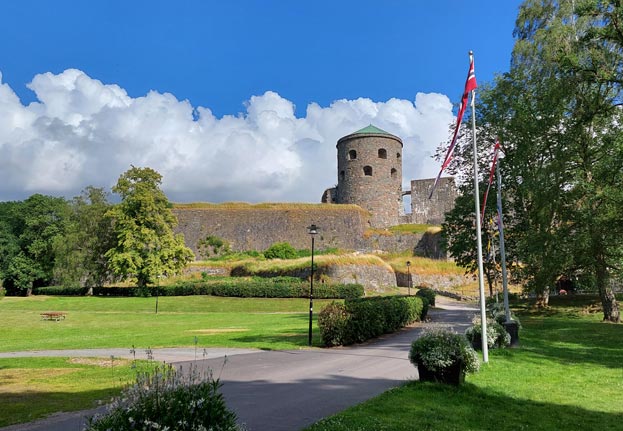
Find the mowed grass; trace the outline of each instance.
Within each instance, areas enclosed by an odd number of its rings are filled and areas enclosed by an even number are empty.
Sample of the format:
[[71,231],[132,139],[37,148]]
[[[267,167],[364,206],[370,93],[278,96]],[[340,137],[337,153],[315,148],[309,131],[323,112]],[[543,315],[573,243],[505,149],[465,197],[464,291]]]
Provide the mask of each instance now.
[[[132,348],[183,347],[194,346],[196,336],[198,347],[234,347],[268,349],[297,349],[307,346],[309,300],[303,299],[224,298],[207,296],[160,297],[158,301],[158,314],[155,313],[156,298],[57,297],[47,296],[37,296],[27,298],[7,297],[0,301],[0,315],[2,319],[2,336],[0,340],[0,352],[51,349],[101,348]],[[41,320],[40,313],[49,311],[66,312],[66,319],[57,322]],[[314,303],[316,313],[329,301],[317,299]],[[319,330],[314,330],[314,344],[320,345]]]
[[[102,348],[136,348],[137,356],[143,358],[146,347],[193,347],[197,336],[197,347],[236,347],[270,349],[296,349],[307,347],[309,301],[304,299],[273,299],[225,298],[204,296],[162,297],[158,298],[158,314],[154,314],[156,298],[127,298],[34,296],[29,298],[7,297],[0,301],[0,314],[2,321],[1,352],[53,349]],[[133,380],[137,370],[130,367],[131,362],[118,359],[81,360],[66,358],[0,358],[0,426],[31,421],[55,412],[81,410],[93,407],[97,400],[107,401],[112,396],[118,394],[122,385]],[[66,319],[57,322],[40,320],[40,312],[61,311],[67,314]],[[315,308],[318,312],[328,300],[315,300]],[[314,344],[320,345],[319,330],[314,327]],[[139,369],[154,366],[139,361]]]
[[468,376],[465,386],[458,388],[437,384],[412,382],[316,424],[308,431],[385,430],[562,430],[623,429],[623,325],[601,323],[601,314],[586,315],[578,312],[582,308],[557,307],[546,312],[525,312],[521,315],[523,326],[520,348],[504,350],[490,350],[489,365],[484,365],[479,373]]
[[87,409],[94,407],[96,400],[108,400],[114,395],[118,394],[122,386],[135,380],[137,372],[153,368],[156,364],[138,360],[133,365],[131,361],[123,360],[76,358],[18,358],[4,359],[0,358],[0,427],[35,420],[54,412]]

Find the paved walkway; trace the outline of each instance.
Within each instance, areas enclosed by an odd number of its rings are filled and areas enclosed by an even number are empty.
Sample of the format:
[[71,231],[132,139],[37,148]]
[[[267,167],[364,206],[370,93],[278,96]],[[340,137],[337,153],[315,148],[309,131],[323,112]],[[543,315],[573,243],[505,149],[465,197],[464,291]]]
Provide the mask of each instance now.
[[[401,331],[366,344],[342,348],[287,351],[268,351],[225,349],[208,349],[208,359],[202,359],[203,349],[198,354],[197,365],[201,368],[212,368],[223,384],[222,391],[230,408],[236,412],[240,423],[244,423],[249,431],[280,430],[297,430],[307,426],[322,418],[364,401],[412,379],[417,379],[417,369],[408,361],[408,352],[412,341],[427,327],[450,327],[461,333],[468,327],[477,308],[437,296],[438,307],[430,312],[430,322],[420,323]],[[39,421],[0,429],[0,431],[81,431],[85,416],[93,415],[94,410],[71,413],[60,413]],[[194,361],[194,349],[154,349],[154,359],[168,358],[167,362],[186,365]],[[71,351],[82,352],[79,356],[101,356],[131,357],[126,349],[101,350],[97,355],[92,351]],[[57,352],[56,356],[72,356],[67,351]],[[35,354],[50,356],[50,352],[38,352]],[[225,353],[228,358],[224,368],[223,363]],[[19,355],[12,353],[3,355]]]

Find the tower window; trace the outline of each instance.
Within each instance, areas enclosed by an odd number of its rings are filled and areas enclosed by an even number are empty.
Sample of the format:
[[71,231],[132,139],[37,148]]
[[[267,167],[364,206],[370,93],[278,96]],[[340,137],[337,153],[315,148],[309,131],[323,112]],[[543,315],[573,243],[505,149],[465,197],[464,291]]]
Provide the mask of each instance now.
[[396,179],[397,177],[397,170],[394,168],[392,168],[390,172],[391,176],[392,179]]
[[378,150],[378,157],[382,159],[387,159],[387,150],[382,148]]
[[343,171],[344,170],[340,171],[340,180],[344,180],[345,176],[345,172]]
[[373,171],[371,166],[364,166],[363,171],[365,176],[371,176],[373,175]]
[[350,150],[348,153],[348,159],[351,160],[355,160],[357,158],[357,154],[356,150]]
[[396,156],[398,160],[399,159],[401,158],[401,154],[399,153],[398,152]]

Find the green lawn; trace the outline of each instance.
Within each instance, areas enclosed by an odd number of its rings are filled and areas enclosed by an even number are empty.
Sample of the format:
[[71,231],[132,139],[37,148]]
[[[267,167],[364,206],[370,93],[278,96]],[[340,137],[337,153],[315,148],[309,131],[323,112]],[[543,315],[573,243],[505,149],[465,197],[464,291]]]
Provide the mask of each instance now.
[[95,400],[109,400],[112,396],[117,394],[122,386],[135,380],[137,371],[146,371],[156,364],[138,360],[133,366],[131,361],[116,359],[60,358],[18,358],[4,359],[0,358],[0,427],[35,420],[54,412],[87,409],[94,407]]
[[[159,297],[159,313],[155,315],[155,298],[54,297],[50,296],[35,296],[29,298],[7,297],[0,301],[0,315],[2,319],[2,335],[0,339],[0,351],[118,347],[130,349],[134,345],[141,353],[147,348],[193,346],[196,336],[199,348],[218,346],[270,349],[295,349],[307,347],[309,301],[304,299],[269,299],[227,298],[203,296]],[[0,360],[0,426],[33,420],[54,412],[92,408],[97,400],[106,400],[118,393],[122,383],[132,381],[137,370],[130,367],[131,363],[123,360],[82,360],[78,363],[68,358],[13,358]],[[40,312],[61,311],[67,313],[66,319],[57,322],[40,320]],[[315,308],[318,312],[328,301],[315,300]],[[317,327],[314,331],[314,344],[321,343]]]
[[485,430],[562,430],[623,429],[623,325],[601,323],[602,314],[584,315],[568,308],[556,308],[545,313],[524,312],[521,316],[524,329],[521,334],[521,348],[490,351],[489,363],[477,374],[468,376],[466,384],[458,389],[437,384],[412,382],[310,427],[308,431],[337,430]]
[[[158,314],[155,314],[155,298],[56,297],[38,296],[26,298],[7,297],[0,302],[0,314],[3,328],[0,351],[118,347],[130,349],[134,344],[137,348],[158,347],[194,346],[194,338],[198,338],[198,347],[235,347],[269,349],[295,349],[307,346],[307,338],[309,301],[304,299],[287,299],[225,298],[205,296],[159,297]],[[39,313],[47,311],[61,311],[67,313],[66,319],[57,322],[41,320]],[[315,300],[314,305],[318,312],[328,300]],[[314,344],[320,345],[319,330],[314,330]]]

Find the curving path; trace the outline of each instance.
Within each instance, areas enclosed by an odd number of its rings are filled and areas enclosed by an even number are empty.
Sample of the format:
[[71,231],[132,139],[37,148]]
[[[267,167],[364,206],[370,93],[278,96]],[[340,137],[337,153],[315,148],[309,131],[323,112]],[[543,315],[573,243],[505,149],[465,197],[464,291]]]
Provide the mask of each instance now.
[[[469,325],[473,314],[477,312],[476,307],[437,296],[437,307],[429,312],[430,322],[416,324],[399,332],[365,344],[350,347],[327,349],[311,349],[292,351],[268,351],[225,349],[208,349],[208,359],[201,359],[203,351],[198,353],[197,365],[201,368],[211,368],[223,383],[222,391],[230,407],[249,431],[277,430],[296,430],[308,426],[322,418],[328,416],[373,397],[408,380],[417,379],[417,369],[408,361],[408,353],[412,340],[418,336],[424,328],[445,326],[462,333]],[[95,410],[70,413],[60,413],[40,421],[3,428],[0,431],[81,431],[85,416],[91,415]],[[186,367],[194,361],[195,349],[154,349],[154,359],[175,363]],[[112,349],[95,351],[56,351],[54,356],[103,356],[130,357],[127,350]],[[18,356],[52,356],[51,352],[20,352],[0,354]]]

